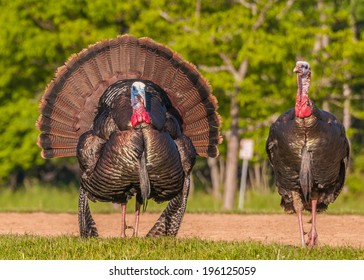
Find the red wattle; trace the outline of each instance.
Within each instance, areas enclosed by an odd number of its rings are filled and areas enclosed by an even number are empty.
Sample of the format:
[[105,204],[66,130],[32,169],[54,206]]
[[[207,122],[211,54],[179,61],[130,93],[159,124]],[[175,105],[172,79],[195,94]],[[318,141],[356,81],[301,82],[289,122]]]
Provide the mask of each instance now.
[[134,128],[138,123],[146,122],[144,123],[150,124],[151,122],[150,117],[147,111],[143,110],[144,111],[139,110],[135,110],[132,115],[131,118],[131,124]]
[[133,113],[131,117],[131,123],[133,127],[137,125],[138,121],[138,117],[137,114]]
[[144,121],[145,122],[149,124],[151,123],[150,118],[148,112],[147,113],[146,111],[142,113],[142,117]]
[[310,116],[312,113],[312,108],[311,108],[308,95],[302,95],[300,99],[299,93],[298,95],[297,93],[295,109],[295,113],[296,117],[303,118]]

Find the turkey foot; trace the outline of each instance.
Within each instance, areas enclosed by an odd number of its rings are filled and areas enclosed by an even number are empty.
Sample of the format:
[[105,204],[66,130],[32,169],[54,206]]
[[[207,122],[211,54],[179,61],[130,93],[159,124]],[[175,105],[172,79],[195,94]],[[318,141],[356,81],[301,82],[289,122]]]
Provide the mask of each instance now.
[[316,231],[316,229],[312,228],[310,232],[308,234],[308,240],[306,241],[306,245],[312,247],[316,245],[317,245],[318,235]]

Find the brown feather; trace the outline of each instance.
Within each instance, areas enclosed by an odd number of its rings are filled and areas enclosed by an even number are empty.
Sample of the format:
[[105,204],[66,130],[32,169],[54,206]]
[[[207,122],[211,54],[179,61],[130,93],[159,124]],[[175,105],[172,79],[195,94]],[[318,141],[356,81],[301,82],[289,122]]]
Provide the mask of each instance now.
[[42,153],[41,151],[41,156],[46,159],[61,157],[68,157],[75,156],[76,154],[76,147],[72,147],[74,148],[56,149],[43,149]]
[[59,136],[60,135],[40,134],[38,140],[44,149],[59,148],[71,148],[75,146],[76,145],[77,147],[78,139],[77,139],[72,138]]
[[117,74],[119,72],[120,66],[120,52],[119,41],[117,40],[107,40],[108,43],[110,51],[109,52],[111,64],[111,69],[113,74]]
[[74,127],[71,125],[64,124],[57,121],[51,119],[45,116],[41,115],[38,119],[36,123],[37,128],[42,131],[48,133],[53,129],[55,129],[59,131],[60,132],[65,131],[69,132],[70,131],[76,131]]
[[218,154],[216,146],[222,139],[219,133],[220,117],[217,112],[217,102],[207,81],[202,77],[193,64],[187,62],[178,54],[148,38],[138,38],[128,35],[124,35],[113,39],[103,41],[90,46],[79,53],[71,56],[67,62],[57,70],[54,80],[48,86],[40,104],[41,117],[37,120],[37,127],[43,132],[42,141],[37,142],[43,149],[47,149],[46,156],[63,156],[74,155],[75,147],[67,149],[56,149],[52,152],[52,148],[62,144],[62,130],[66,139],[74,138],[73,145],[77,145],[77,141],[80,135],[91,128],[96,114],[100,97],[108,87],[119,80],[126,79],[140,79],[150,81],[166,92],[173,107],[177,110],[183,121],[183,132],[194,141],[194,136],[199,132],[203,137],[203,143],[200,137],[194,145],[205,145],[197,148],[198,154],[202,156],[214,156]]
[[142,54],[145,54],[144,66],[141,78],[145,80],[149,80],[149,77],[152,77],[154,71],[157,58],[156,51],[155,49],[152,49],[145,47],[143,48],[142,49]]

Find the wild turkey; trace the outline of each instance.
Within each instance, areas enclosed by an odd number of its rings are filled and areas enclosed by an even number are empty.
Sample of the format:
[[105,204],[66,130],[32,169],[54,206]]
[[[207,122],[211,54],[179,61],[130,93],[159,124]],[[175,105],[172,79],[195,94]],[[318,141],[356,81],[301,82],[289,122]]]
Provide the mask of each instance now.
[[122,226],[121,235],[125,236],[126,223],[125,216],[127,201],[136,194],[136,211],[133,235],[137,235],[140,207],[146,205],[148,198],[158,202],[169,201],[168,205],[147,236],[169,235],[175,236],[178,232],[185,210],[190,184],[190,172],[195,162],[196,154],[204,157],[218,157],[218,145],[222,139],[219,131],[220,117],[216,111],[218,102],[211,92],[211,87],[194,66],[166,47],[148,38],[136,38],[130,35],[125,35],[97,43],[71,57],[63,66],[58,69],[54,79],[48,86],[40,103],[40,116],[37,122],[37,126],[41,132],[37,144],[43,149],[41,155],[45,158],[77,156],[80,168],[79,219],[80,235],[84,237],[97,236],[97,230],[87,200],[120,203],[122,207]]
[[312,246],[317,244],[316,212],[321,212],[327,209],[329,203],[333,203],[342,190],[349,158],[349,145],[344,128],[331,113],[318,109],[311,100],[308,95],[311,77],[310,65],[304,61],[298,61],[294,69],[297,74],[297,81],[298,87],[295,107],[285,112],[272,124],[266,144],[266,150],[274,172],[279,194],[282,196],[281,205],[287,213],[297,213],[302,246],[304,246],[305,242],[302,218],[302,210],[312,211],[312,227],[308,235],[307,245]]

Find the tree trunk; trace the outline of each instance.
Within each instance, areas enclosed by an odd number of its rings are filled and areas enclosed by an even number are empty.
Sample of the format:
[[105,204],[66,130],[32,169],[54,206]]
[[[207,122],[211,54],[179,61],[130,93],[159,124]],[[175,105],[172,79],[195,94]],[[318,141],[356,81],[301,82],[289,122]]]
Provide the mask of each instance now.
[[193,172],[193,170],[190,174],[190,184],[189,195],[192,196],[193,196],[195,189],[195,185],[194,181],[195,183]]
[[[327,34],[318,34],[314,37],[316,37],[314,46],[313,51],[315,53],[319,52],[329,44],[329,38]],[[325,24],[326,20],[326,15],[324,12],[324,1],[322,0],[318,0],[317,4],[317,8],[320,14],[320,18],[321,26],[322,30],[325,30],[327,28],[327,24]],[[321,54],[326,57],[329,55],[326,53]]]
[[350,111],[351,103],[350,99],[351,95],[351,89],[350,87],[346,82],[343,86],[343,95],[345,99],[344,98],[343,111],[343,124],[346,130],[348,130],[351,126],[351,116]]
[[196,0],[195,13],[195,19],[194,30],[197,31],[199,27],[200,20],[201,14],[201,0]]
[[262,163],[262,182],[263,190],[266,191],[269,189],[269,177],[270,177],[268,173],[269,169],[268,168],[268,160],[264,160]]
[[225,161],[221,156],[218,158],[220,170],[219,177],[219,185],[222,186],[224,185],[225,171]]
[[255,188],[257,189],[261,189],[261,170],[260,165],[259,163],[255,163],[254,166],[254,175],[255,179],[254,180]]
[[239,105],[236,97],[240,90],[241,89],[236,85],[235,90],[230,102],[231,106],[230,113],[232,119],[231,124],[230,132],[228,136],[227,152],[226,167],[226,175],[224,193],[224,197],[223,208],[229,210],[233,209],[234,205],[235,192],[237,188],[238,166],[239,140],[238,124],[239,114]]
[[216,158],[208,158],[207,160],[210,170],[212,186],[212,194],[215,199],[221,199],[220,189],[220,175],[218,163],[218,159]]

